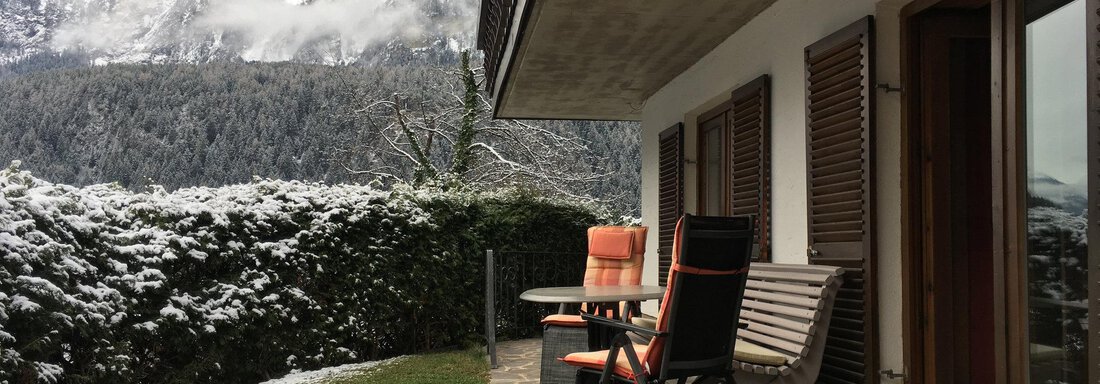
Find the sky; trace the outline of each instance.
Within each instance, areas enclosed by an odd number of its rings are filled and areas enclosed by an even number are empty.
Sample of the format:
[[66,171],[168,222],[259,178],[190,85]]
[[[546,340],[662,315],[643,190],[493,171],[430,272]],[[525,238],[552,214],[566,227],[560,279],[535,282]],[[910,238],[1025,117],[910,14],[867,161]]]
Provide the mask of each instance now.
[[1027,76],[1026,85],[1028,136],[1028,168],[1031,176],[1048,175],[1068,184],[1079,185],[1083,193],[1087,162],[1086,146],[1087,90],[1085,23],[1085,0],[1077,0],[1028,25],[1026,31],[1026,58]]

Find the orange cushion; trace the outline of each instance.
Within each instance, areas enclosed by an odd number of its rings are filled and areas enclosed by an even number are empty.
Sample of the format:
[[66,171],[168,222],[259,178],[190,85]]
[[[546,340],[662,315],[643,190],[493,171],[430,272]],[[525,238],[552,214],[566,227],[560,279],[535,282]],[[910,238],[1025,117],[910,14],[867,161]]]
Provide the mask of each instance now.
[[598,228],[591,232],[589,240],[589,256],[597,258],[625,260],[630,258],[633,252],[634,234],[632,231],[622,231],[621,228],[608,227],[606,228]]
[[587,327],[587,322],[579,315],[553,314],[545,317],[541,322],[544,325],[551,325],[567,327]]
[[[668,313],[671,295],[677,283],[677,275],[680,273],[674,268],[670,268],[667,279],[664,297],[661,302],[656,322],[656,331],[664,332],[668,330]],[[652,338],[648,346],[653,353],[651,355],[647,355],[645,360],[649,368],[658,371],[661,369],[662,355],[666,337],[660,336]],[[675,227],[671,260],[672,265],[677,265],[679,261],[680,254],[679,254],[682,237],[682,228],[684,220],[682,216],[678,221]]]
[[[609,350],[602,350],[600,351],[571,353],[560,360],[570,365],[599,370],[603,370],[608,356]],[[634,375],[629,362],[624,353],[629,353],[624,348],[617,357],[615,364],[614,373],[629,380],[633,379]],[[644,358],[648,346],[644,345],[634,344],[634,350],[645,370],[645,362]]]

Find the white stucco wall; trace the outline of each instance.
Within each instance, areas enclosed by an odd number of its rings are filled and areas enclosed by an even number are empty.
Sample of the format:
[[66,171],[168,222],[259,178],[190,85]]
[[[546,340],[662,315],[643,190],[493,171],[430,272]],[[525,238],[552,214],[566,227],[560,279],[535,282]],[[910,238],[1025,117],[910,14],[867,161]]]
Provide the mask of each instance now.
[[[696,142],[696,117],[728,98],[733,89],[763,74],[771,75],[772,109],[772,241],[773,261],[779,263],[806,263],[807,229],[806,205],[804,47],[868,15],[876,15],[877,82],[898,86],[900,82],[898,11],[911,0],[779,0],[708,54],[649,98],[644,105],[642,124],[642,222],[655,230],[657,213],[657,140],[659,132],[681,121],[685,124],[686,174],[685,187],[686,209],[690,214],[696,211],[696,178],[694,166]],[[900,100],[898,94],[877,91],[876,152],[875,166],[877,209],[876,225],[879,298],[880,365],[882,369],[902,370],[901,301],[900,143]],[[656,284],[657,248],[656,229],[649,237],[644,284]]]

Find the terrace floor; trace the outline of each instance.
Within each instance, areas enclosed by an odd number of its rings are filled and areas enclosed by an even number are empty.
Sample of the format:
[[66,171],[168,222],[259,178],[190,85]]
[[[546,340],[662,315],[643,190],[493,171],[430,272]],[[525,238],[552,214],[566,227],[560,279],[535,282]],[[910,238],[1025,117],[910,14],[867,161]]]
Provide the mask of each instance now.
[[501,342],[497,344],[498,368],[491,370],[491,384],[535,384],[539,383],[542,342],[540,338],[534,338]]
[[[542,343],[541,338],[526,339],[507,341],[497,343],[498,368],[490,370],[490,384],[538,384],[540,380],[540,368]],[[673,379],[666,383],[675,383]]]

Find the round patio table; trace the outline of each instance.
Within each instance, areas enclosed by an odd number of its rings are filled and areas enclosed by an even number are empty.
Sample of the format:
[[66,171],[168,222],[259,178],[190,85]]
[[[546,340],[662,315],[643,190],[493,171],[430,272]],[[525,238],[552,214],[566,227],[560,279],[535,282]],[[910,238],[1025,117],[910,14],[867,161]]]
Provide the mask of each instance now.
[[643,285],[608,285],[606,286],[575,286],[536,288],[525,291],[519,296],[522,300],[540,303],[559,303],[559,313],[565,313],[566,305],[582,303],[608,303],[627,302],[627,307],[625,312],[629,314],[630,304],[645,300],[659,299],[663,297],[666,287]]

